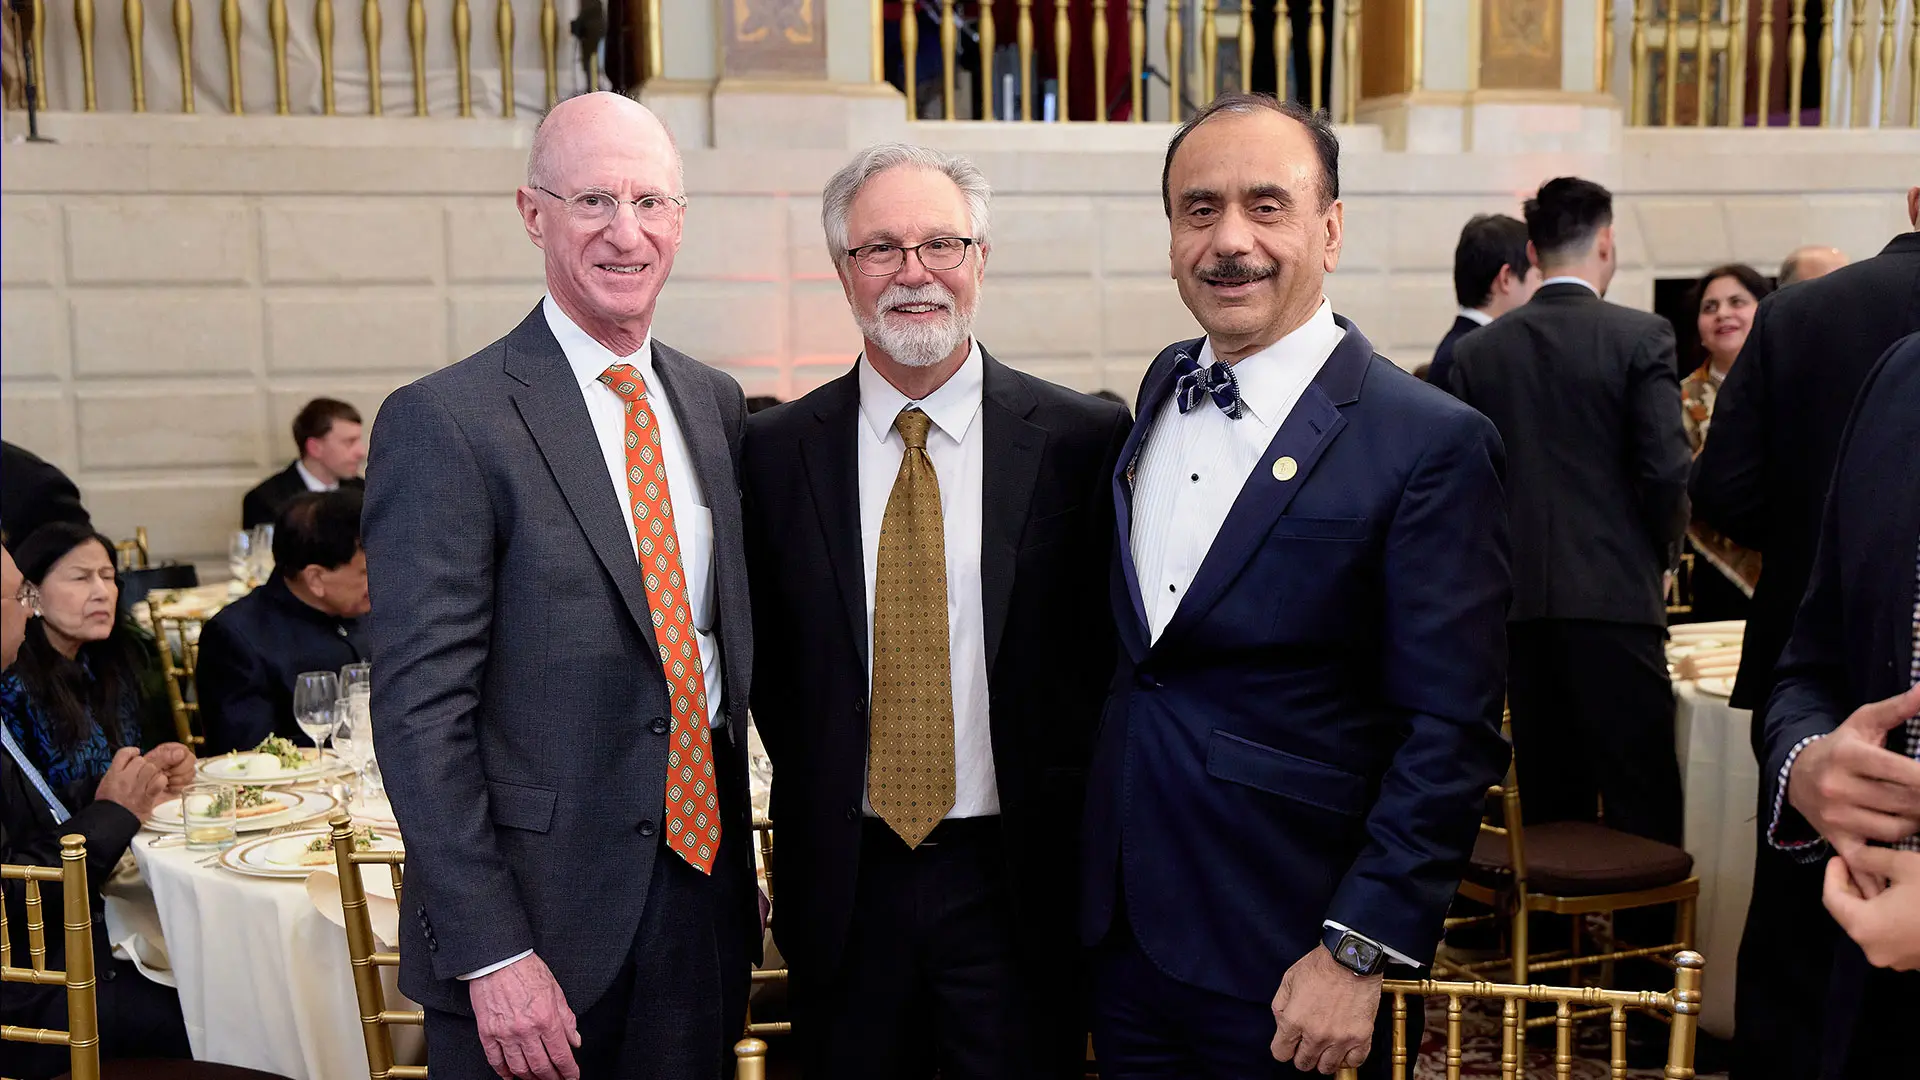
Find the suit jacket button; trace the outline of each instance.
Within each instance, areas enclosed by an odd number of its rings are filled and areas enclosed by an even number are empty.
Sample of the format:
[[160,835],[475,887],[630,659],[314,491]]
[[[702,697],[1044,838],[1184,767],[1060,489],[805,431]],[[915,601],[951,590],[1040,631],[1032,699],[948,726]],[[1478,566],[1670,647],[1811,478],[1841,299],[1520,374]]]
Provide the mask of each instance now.
[[651,729],[654,734],[659,735],[665,735],[668,731],[668,724],[664,717],[654,717],[651,723]]
[[861,701],[854,704],[854,711],[856,716],[862,716],[866,714],[867,710],[867,702]]
[[852,821],[858,820],[860,813],[859,807],[853,806],[846,809],[846,816],[847,820]]
[[639,834],[645,837],[650,837],[656,834],[656,824],[649,820],[640,823],[637,830]]

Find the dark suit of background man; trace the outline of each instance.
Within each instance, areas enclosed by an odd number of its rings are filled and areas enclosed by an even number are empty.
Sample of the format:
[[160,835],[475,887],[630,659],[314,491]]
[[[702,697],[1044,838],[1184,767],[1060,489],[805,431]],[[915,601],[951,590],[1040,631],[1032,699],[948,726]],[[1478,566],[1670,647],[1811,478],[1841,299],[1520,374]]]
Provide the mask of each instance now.
[[1688,520],[1685,486],[1691,452],[1682,424],[1673,335],[1666,320],[1601,300],[1616,268],[1611,195],[1597,184],[1575,178],[1550,180],[1525,207],[1532,252],[1546,279],[1528,304],[1459,343],[1451,383],[1456,395],[1495,422],[1507,446],[1506,500],[1513,531],[1514,600],[1509,619],[1511,712],[1518,772],[1529,821],[1595,820],[1601,800],[1611,827],[1678,845],[1683,801],[1673,739],[1673,700],[1665,665],[1664,573],[1672,566]]
[[1182,127],[1169,146],[1163,192],[1170,217],[1172,270],[1183,298],[1208,335],[1163,349],[1144,376],[1136,426],[1111,480],[1119,549],[1110,594],[1123,648],[1089,771],[1081,934],[1093,951],[1094,1040],[1103,1075],[1245,1078],[1360,1065],[1384,1077],[1389,1063],[1379,978],[1390,961],[1408,976],[1430,961],[1475,835],[1484,793],[1507,759],[1498,728],[1509,586],[1499,438],[1487,420],[1379,357],[1357,327],[1332,314],[1321,284],[1337,263],[1343,237],[1336,139],[1324,116],[1265,96],[1225,95]]
[[[1754,710],[1754,745],[1759,754],[1765,704],[1774,687],[1774,671],[1810,577],[1824,503],[1846,419],[1871,366],[1894,341],[1920,329],[1920,230],[1897,235],[1879,255],[1776,292],[1761,302],[1745,347],[1717,397],[1711,437],[1692,467],[1690,488],[1695,516],[1747,548],[1764,553],[1766,565],[1754,594],[1731,704]],[[1734,1080],[1797,1080],[1812,1073],[1818,1050],[1819,1020],[1826,1007],[1825,977],[1838,931],[1820,903],[1820,868],[1795,863],[1761,838],[1737,975]],[[1908,221],[1920,229],[1920,187],[1907,192]],[[1763,829],[1772,812],[1763,787],[1757,818]]]
[[[1765,817],[1771,846],[1815,865],[1831,853],[1846,870],[1830,869],[1828,888],[1905,910],[1912,923],[1920,858],[1920,616],[1920,360],[1920,334],[1893,347],[1866,378],[1841,442],[1809,584],[1777,671],[1778,681],[1765,711],[1762,782],[1771,802]],[[1832,1080],[1872,1080],[1920,1074],[1920,1046],[1912,1024],[1920,1012],[1920,980],[1909,945],[1903,973],[1871,966],[1859,943],[1840,937],[1825,988],[1829,1004],[1819,1031],[1818,1067],[1797,1075]],[[1871,921],[1853,930],[1874,944]],[[1899,893],[1882,892],[1895,877]]]
[[1530,261],[1526,224],[1507,215],[1486,214],[1473,217],[1463,228],[1454,254],[1453,283],[1459,309],[1455,320],[1436,348],[1426,378],[1434,385],[1447,389],[1454,360],[1454,348],[1459,339],[1529,301],[1541,280],[1539,269]]
[[[1073,916],[1084,772],[1115,645],[1104,590],[1112,520],[1105,482],[1130,421],[1124,409],[1006,368],[969,334],[986,262],[988,183],[968,161],[897,143],[866,149],[827,184],[823,214],[829,245],[867,344],[853,370],[802,399],[750,419],[743,467],[758,648],[753,714],[774,764],[773,819],[779,823],[776,938],[788,963],[807,1076],[831,1080],[905,1080],[938,1072],[948,1080],[1082,1076],[1085,1050]],[[930,758],[940,762],[919,808],[891,802],[897,732],[924,723]],[[899,626],[923,616],[930,678],[940,687],[923,713],[900,695]],[[905,532],[907,467],[930,464],[936,530]],[[908,598],[890,591],[905,573],[917,575]],[[897,429],[916,425],[921,452]],[[925,315],[900,310],[905,303],[933,305]]]
[[5,547],[10,551],[42,524],[64,521],[84,526],[90,525],[90,516],[82,504],[77,487],[60,469],[29,451],[10,443],[0,441],[0,523],[4,523]]
[[545,251],[548,296],[516,329],[468,359],[394,392],[382,408],[364,522],[372,601],[373,711],[386,786],[408,843],[407,911],[401,916],[402,989],[425,1006],[428,1052],[436,1078],[615,1076],[645,1080],[713,1080],[726,1072],[744,1017],[750,956],[758,956],[760,927],[752,878],[745,730],[752,647],[736,470],[746,408],[737,383],[649,337],[654,307],[682,235],[679,157],[659,120],[632,99],[599,92],[563,101],[540,126],[517,202],[530,238]]
[[361,415],[351,404],[328,398],[316,398],[303,407],[292,423],[292,433],[297,452],[296,460],[249,491],[243,499],[243,529],[273,523],[287,503],[302,493],[328,491],[344,487],[363,487],[360,473],[367,456]]
[[269,582],[219,611],[202,629],[195,677],[208,755],[253,748],[269,735],[280,735],[304,746],[312,743],[293,717],[294,682],[301,673],[337,670],[368,657],[368,646],[361,620],[369,611],[366,562],[359,538],[363,496],[357,488],[295,496],[276,521],[273,542],[275,573]]

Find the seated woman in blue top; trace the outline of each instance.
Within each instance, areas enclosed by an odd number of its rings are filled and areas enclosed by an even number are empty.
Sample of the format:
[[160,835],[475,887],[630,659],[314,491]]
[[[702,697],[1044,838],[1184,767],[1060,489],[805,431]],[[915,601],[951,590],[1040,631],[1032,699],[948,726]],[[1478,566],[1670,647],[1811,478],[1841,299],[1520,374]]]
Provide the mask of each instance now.
[[118,748],[141,745],[132,645],[116,617],[118,592],[112,542],[86,526],[63,522],[44,525],[15,545],[16,561],[26,580],[37,588],[38,599],[15,665],[0,677],[0,719],[45,779],[56,788],[96,781],[106,773]]

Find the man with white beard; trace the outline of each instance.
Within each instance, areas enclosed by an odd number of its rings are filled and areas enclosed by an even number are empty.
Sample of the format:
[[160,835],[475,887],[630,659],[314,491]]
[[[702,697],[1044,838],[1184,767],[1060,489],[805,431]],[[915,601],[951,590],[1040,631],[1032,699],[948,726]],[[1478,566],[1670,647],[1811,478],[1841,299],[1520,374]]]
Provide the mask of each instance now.
[[989,185],[969,161],[897,143],[866,149],[828,183],[822,200],[826,239],[866,347],[850,372],[797,401],[750,416],[741,465],[758,668],[751,707],[774,766],[772,817],[780,823],[773,933],[791,972],[795,1028],[808,1078],[892,1080],[938,1073],[947,1080],[1080,1077],[1085,1043],[1075,927],[1078,834],[1087,758],[1117,643],[1106,592],[1114,523],[1110,476],[1130,424],[1125,408],[1024,375],[995,361],[970,333],[989,252]]

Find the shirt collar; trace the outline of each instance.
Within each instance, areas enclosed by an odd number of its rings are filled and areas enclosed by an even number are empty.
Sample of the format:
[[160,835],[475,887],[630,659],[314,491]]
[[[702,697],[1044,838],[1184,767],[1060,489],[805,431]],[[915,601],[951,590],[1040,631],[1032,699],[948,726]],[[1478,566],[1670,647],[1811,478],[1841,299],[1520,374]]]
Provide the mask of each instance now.
[[984,363],[978,343],[974,339],[959,369],[940,387],[919,401],[910,400],[875,370],[863,352],[856,365],[861,411],[876,440],[885,441],[899,413],[910,405],[916,406],[928,415],[933,424],[956,442],[962,442],[982,403],[984,384]]
[[[1346,334],[1334,320],[1329,301],[1323,297],[1320,306],[1304,324],[1275,343],[1233,364],[1243,406],[1254,418],[1268,424],[1278,423],[1282,418],[1281,411],[1304,374],[1309,379],[1316,374]],[[1210,338],[1203,343],[1198,363],[1203,369],[1216,361]]]
[[1597,286],[1583,278],[1572,275],[1560,275],[1548,278],[1541,283],[1541,288],[1557,284],[1576,284],[1584,287],[1593,292],[1596,297],[1601,296],[1600,290]]
[[296,459],[295,467],[299,475],[309,492],[325,492],[337,490],[339,486],[338,481],[330,485],[319,480],[304,464],[304,460]]
[[618,356],[579,327],[559,306],[549,294],[543,301],[542,309],[550,330],[558,342],[579,385],[585,390],[590,389],[609,366],[618,363],[627,364],[637,369],[651,392],[655,386],[652,362],[650,330],[636,352],[626,357]]
[[1461,306],[1458,310],[1458,316],[1469,320],[1480,326],[1485,326],[1494,321],[1492,316],[1478,309]]

